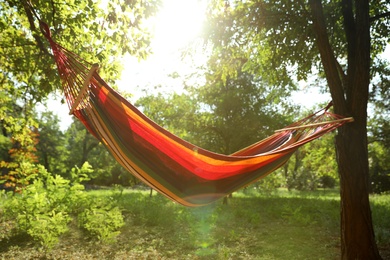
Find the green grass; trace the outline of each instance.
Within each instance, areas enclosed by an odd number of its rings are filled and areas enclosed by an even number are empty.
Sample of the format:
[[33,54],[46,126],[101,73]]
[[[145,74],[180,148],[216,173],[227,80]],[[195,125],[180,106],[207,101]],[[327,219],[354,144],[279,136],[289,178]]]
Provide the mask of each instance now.
[[383,252],[382,255],[383,259],[390,259],[390,193],[385,195],[377,195],[371,196],[371,200],[372,214],[374,227],[376,238],[378,244],[379,250]]
[[[87,192],[91,200],[110,197],[115,201],[122,210],[126,223],[115,243],[105,244],[89,238],[78,229],[76,223],[72,223],[69,232],[61,238],[60,243],[50,251],[45,253],[29,240],[22,237],[12,237],[8,240],[0,241],[0,259],[33,259],[41,257],[43,259],[207,259],[340,259],[339,222],[339,196],[336,190],[323,190],[315,192],[291,192],[279,190],[271,195],[263,195],[248,189],[235,194],[227,206],[219,202],[201,208],[188,208],[178,205],[155,193],[151,198],[148,192],[125,190],[121,191],[100,190]],[[374,222],[379,247],[387,253],[390,243],[390,195],[377,195],[371,197]]]

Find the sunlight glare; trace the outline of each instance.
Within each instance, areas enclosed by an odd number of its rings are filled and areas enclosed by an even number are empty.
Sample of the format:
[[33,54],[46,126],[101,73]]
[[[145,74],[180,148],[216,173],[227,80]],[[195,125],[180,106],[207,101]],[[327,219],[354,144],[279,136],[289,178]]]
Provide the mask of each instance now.
[[[188,73],[197,64],[189,64],[184,62],[181,58],[182,50],[194,41],[201,32],[203,21],[205,17],[205,1],[193,0],[163,0],[163,5],[157,15],[149,20],[148,23],[154,35],[151,43],[152,53],[146,60],[140,61],[134,57],[126,57],[124,61],[124,69],[121,80],[117,82],[119,88],[133,94],[132,100],[135,100],[142,95],[142,91],[153,91],[154,87],[158,85],[169,86],[171,91],[181,91],[180,81],[167,77],[171,72],[177,72],[181,75]],[[206,60],[205,55],[199,55],[193,59],[201,63]]]
[[185,45],[189,43],[200,33],[202,24],[204,17],[204,8],[202,8],[201,3],[196,0],[189,1],[175,0],[165,0],[162,10],[155,18],[155,37],[152,44],[152,47],[155,53],[175,51],[181,48],[185,47]]

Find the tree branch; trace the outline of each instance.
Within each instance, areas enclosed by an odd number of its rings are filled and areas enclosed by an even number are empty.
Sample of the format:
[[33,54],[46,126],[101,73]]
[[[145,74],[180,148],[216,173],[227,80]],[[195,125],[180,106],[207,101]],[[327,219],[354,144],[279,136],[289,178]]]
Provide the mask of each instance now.
[[30,11],[30,7],[26,1],[23,1],[23,7],[26,13],[30,26],[30,28],[32,32],[32,34],[40,50],[44,53],[48,55],[49,55],[49,53],[47,49],[43,43],[41,39],[38,35],[38,31],[35,25],[34,20],[33,14],[31,10]]
[[390,12],[386,12],[386,13],[379,14],[372,17],[370,17],[370,23],[380,19],[383,18],[385,18],[390,17]]
[[12,44],[8,45],[0,45],[0,48],[4,49],[9,48],[23,47],[28,46],[34,46],[36,45],[32,42],[30,43],[13,44],[11,45]]
[[323,65],[327,81],[336,113],[345,115],[349,113],[346,110],[346,104],[345,100],[342,80],[341,78],[342,74],[339,73],[338,67],[338,63],[330,44],[322,5],[321,0],[309,0],[310,7],[312,16],[314,31],[316,35],[316,44],[320,54],[322,65]]
[[340,77],[342,81],[343,86],[345,89],[347,82],[347,76],[344,71],[340,63],[336,60],[337,69],[338,69],[340,76]]
[[[346,72],[347,77],[353,77],[354,73],[355,66],[356,60],[356,50],[357,52],[356,45],[356,28],[353,11],[353,4],[352,0],[342,0],[341,5],[342,3],[342,9],[341,7],[342,12],[344,29],[347,41],[347,61],[348,59],[347,68],[347,74]],[[344,87],[346,92],[346,98],[349,99],[351,95],[351,87],[347,83]]]
[[52,25],[55,27],[56,26],[55,21],[56,21],[55,16],[56,12],[55,5],[53,0],[49,1],[51,2],[52,10]]

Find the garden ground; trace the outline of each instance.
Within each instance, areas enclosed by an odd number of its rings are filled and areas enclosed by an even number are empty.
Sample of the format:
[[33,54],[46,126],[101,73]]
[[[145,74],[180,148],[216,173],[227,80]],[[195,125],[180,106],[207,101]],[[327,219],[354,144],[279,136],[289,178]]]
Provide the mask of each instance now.
[[[339,218],[339,196],[337,190],[322,190],[314,192],[303,192],[279,190],[270,194],[260,194],[253,190],[248,189],[234,194],[227,205],[223,205],[221,201],[204,207],[196,208],[187,208],[176,204],[157,194],[150,197],[148,192],[128,190],[121,191],[101,190],[88,192],[89,199],[96,200],[113,197],[124,215],[125,225],[120,229],[120,233],[112,243],[105,243],[91,237],[78,228],[77,220],[73,220],[69,225],[69,231],[61,236],[59,243],[50,250],[44,250],[26,235],[16,235],[0,241],[0,259],[202,259],[340,259]],[[371,197],[374,223],[379,248],[384,259],[390,259],[390,195],[376,195]]]

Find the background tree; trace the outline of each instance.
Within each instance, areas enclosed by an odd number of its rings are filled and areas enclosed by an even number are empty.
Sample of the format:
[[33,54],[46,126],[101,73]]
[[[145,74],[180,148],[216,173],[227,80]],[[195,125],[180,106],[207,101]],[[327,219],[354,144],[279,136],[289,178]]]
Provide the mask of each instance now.
[[37,132],[38,134],[38,142],[36,146],[37,150],[37,156],[40,164],[44,166],[48,172],[51,172],[63,175],[66,171],[65,159],[69,156],[70,152],[65,147],[65,138],[63,134],[60,129],[60,120],[58,116],[49,111],[45,111],[47,112],[42,112],[36,120],[38,124]]
[[29,103],[22,107],[13,95],[9,95],[13,92],[5,85],[4,87],[4,91],[0,92],[0,127],[1,131],[0,136],[0,172],[0,187],[13,190],[18,191],[29,183],[26,178],[35,173],[37,169],[34,165],[37,161],[36,151],[37,137],[36,129],[37,125],[32,119],[32,110]]
[[390,191],[390,165],[389,156],[390,152],[389,147],[384,146],[379,142],[374,142],[369,144],[370,169],[370,178],[369,178],[371,186],[371,192],[375,193],[379,193],[386,192]]
[[66,151],[72,151],[65,156],[66,171],[63,176],[69,179],[71,178],[71,168],[76,167],[81,168],[87,161],[93,170],[89,172],[89,180],[86,184],[108,186],[115,184],[119,184],[125,186],[131,186],[139,183],[139,181],[135,178],[121,166],[104,146],[91,134],[87,130],[83,124],[75,118],[73,122],[65,132],[65,142],[64,146]]
[[286,184],[288,189],[307,190],[315,190],[318,188],[334,188],[338,182],[336,155],[334,149],[334,134],[329,134],[320,138],[314,142],[309,143],[298,150],[289,162],[287,162],[287,168],[284,172],[286,179]]
[[[29,177],[36,173],[38,170],[36,163],[38,160],[36,154],[36,144],[38,143],[37,134],[34,128],[25,127],[21,126],[16,133],[15,131],[13,136],[7,138],[5,135],[2,139],[4,146],[9,148],[8,153],[4,158],[0,158],[0,164],[1,172],[0,181],[1,187],[18,192],[22,190],[25,186],[29,184]],[[9,138],[9,142],[5,141]]]
[[[0,96],[0,111],[1,127],[3,136],[2,143],[7,143],[3,139],[12,138],[21,142],[27,139],[36,124],[33,119],[33,109],[39,102],[43,102],[49,93],[55,92],[61,86],[54,61],[52,57],[48,43],[41,33],[39,25],[39,19],[47,23],[50,27],[53,38],[63,46],[76,52],[82,57],[91,62],[98,62],[105,65],[100,72],[111,85],[118,76],[121,68],[118,57],[126,53],[143,59],[150,51],[149,45],[151,36],[142,23],[157,11],[160,1],[122,1],[116,0],[112,1],[62,0],[46,0],[34,1],[24,0],[18,1],[8,0],[0,2],[0,85],[2,90]],[[3,162],[1,168],[10,159],[2,158]]]
[[94,170],[91,181],[87,182],[90,184],[95,185],[109,186],[114,185],[131,186],[136,185],[142,183],[132,175],[118,163],[109,151],[100,143],[96,148],[92,150],[88,157],[88,162],[90,163]]
[[372,115],[368,123],[368,139],[369,147],[370,169],[370,177],[371,191],[378,193],[388,191],[390,190],[390,153],[389,149],[390,145],[390,80],[389,63],[382,61],[376,61],[376,70],[378,71],[377,76],[372,84],[372,90],[370,94],[371,107],[368,108],[372,111]]
[[67,161],[67,165],[76,166],[81,167],[88,159],[91,152],[99,145],[99,141],[92,135],[88,131],[85,127],[81,122],[74,118],[72,123],[65,133],[66,139],[67,150],[72,151],[69,156]]
[[[235,75],[225,75],[216,69],[212,59],[208,65],[208,71],[206,74],[206,83],[202,86],[198,88],[188,88],[191,96],[195,96],[197,100],[204,112],[209,114],[206,122],[201,126],[203,130],[201,134],[205,136],[213,137],[214,140],[204,141],[204,145],[215,143],[213,149],[218,152],[228,154],[232,153],[247,146],[272,134],[275,129],[279,129],[287,124],[287,116],[281,115],[275,106],[283,107],[287,110],[293,111],[294,108],[289,104],[286,98],[288,94],[285,89],[272,87],[264,83],[261,77],[257,77],[238,68]],[[241,61],[234,61],[237,66]]]
[[355,122],[341,127],[336,138],[341,197],[341,246],[343,259],[376,259],[380,258],[375,242],[368,196],[368,183],[367,118],[367,105],[369,94],[369,83],[377,68],[370,60],[376,60],[384,49],[388,39],[381,35],[388,35],[390,25],[383,20],[389,18],[388,5],[385,1],[357,1],[347,0],[324,2],[320,0],[298,1],[221,1],[217,0],[209,7],[207,24],[208,30],[206,38],[213,44],[214,55],[220,58],[221,72],[234,74],[235,69],[229,61],[232,56],[239,57],[247,61],[244,68],[282,86],[290,79],[306,79],[315,67],[326,80],[333,101],[335,113],[354,117]]
[[198,124],[199,120],[198,115],[198,105],[195,98],[184,93],[182,94],[173,93],[172,95],[165,95],[161,93],[154,94],[148,94],[142,97],[136,102],[136,106],[140,107],[144,113],[152,118],[155,122],[169,131],[188,141],[199,145],[199,141],[193,138],[194,133],[199,130]]

